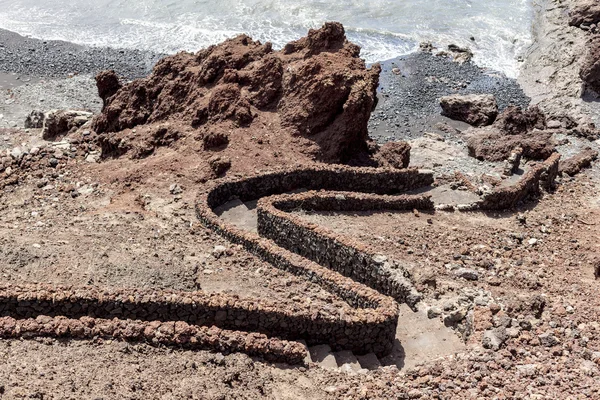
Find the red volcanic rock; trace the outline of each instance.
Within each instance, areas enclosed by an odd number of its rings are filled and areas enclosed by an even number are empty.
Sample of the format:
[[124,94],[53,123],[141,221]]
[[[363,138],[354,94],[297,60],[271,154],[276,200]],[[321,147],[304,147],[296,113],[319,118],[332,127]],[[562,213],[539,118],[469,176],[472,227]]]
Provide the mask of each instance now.
[[407,168],[410,163],[410,153],[411,147],[409,143],[405,142],[388,142],[381,147],[375,157],[380,167],[389,167],[399,169]]
[[574,176],[582,170],[591,166],[592,162],[598,158],[598,151],[588,148],[578,154],[572,157],[561,162],[559,168],[559,172],[570,176]]
[[523,150],[523,157],[536,160],[543,160],[549,157],[554,151],[555,145],[551,139],[553,133],[544,131],[539,131],[521,135],[506,135],[498,131],[491,130],[472,135],[467,142],[469,155],[481,160],[494,161],[502,161],[508,158],[513,150],[519,147]]
[[122,86],[117,75],[114,70],[109,70],[100,72],[96,77],[96,83],[98,90],[98,95],[102,98],[104,107],[106,106],[108,98],[114,95]]
[[509,135],[525,134],[535,129],[541,130],[546,129],[546,119],[544,115],[537,106],[533,106],[523,111],[520,107],[510,106],[505,109],[497,118],[493,126],[503,133]]
[[469,135],[467,145],[470,155],[481,160],[494,161],[502,161],[508,158],[515,148],[521,148],[523,157],[536,160],[545,160],[555,151],[555,144],[552,139],[552,132],[546,131],[546,120],[544,114],[535,106],[524,111],[517,107],[509,107],[499,115],[496,121],[491,127],[475,131]]
[[[307,139],[319,146],[305,146],[318,160],[330,162],[346,161],[367,150],[367,123],[375,104],[380,68],[377,64],[368,70],[359,55],[360,48],[346,40],[343,26],[338,23],[327,23],[321,29],[309,31],[308,36],[285,46],[282,51],[274,52],[270,43],[264,44],[242,35],[194,54],[184,52],[165,58],[158,62],[150,76],[131,82],[110,95],[114,81],[109,73],[98,78],[99,88],[105,99],[105,106],[101,114],[94,119],[92,128],[113,143],[127,142],[129,147],[136,147],[136,140],[143,140],[129,131],[134,127],[168,121],[180,125],[180,131],[198,130],[214,138],[224,136],[233,137],[227,132],[238,131],[251,135],[266,126],[277,135],[285,135]],[[226,142],[207,139],[206,147],[222,145]],[[108,82],[106,86],[100,87],[100,82]]]

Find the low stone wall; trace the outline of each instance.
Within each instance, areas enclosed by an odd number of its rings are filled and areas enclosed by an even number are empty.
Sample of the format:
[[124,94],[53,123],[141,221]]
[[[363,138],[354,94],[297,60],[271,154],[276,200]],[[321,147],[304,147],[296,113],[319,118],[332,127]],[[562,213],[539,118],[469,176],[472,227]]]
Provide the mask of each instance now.
[[301,364],[306,355],[306,348],[299,343],[270,338],[263,334],[226,330],[221,329],[215,326],[210,327],[191,325],[181,321],[164,322],[158,321],[107,319],[84,317],[77,319],[71,319],[64,317],[50,317],[41,315],[35,318],[17,319],[10,317],[0,317],[0,338],[20,338],[45,337],[60,338],[93,339],[99,338],[132,342],[146,342],[156,345],[176,346],[190,350],[207,349],[216,350],[224,353],[243,352],[252,356],[261,356],[271,362],[286,362],[292,364]]
[[487,194],[479,204],[479,208],[485,210],[502,210],[511,208],[528,198],[538,196],[541,192],[541,188],[540,184],[547,190],[551,190],[554,186],[554,182],[558,172],[560,155],[555,153],[542,163],[533,165],[516,184],[509,186],[498,187],[492,193]]
[[[390,197],[384,199],[374,195],[356,196],[346,192],[394,194],[428,185],[434,181],[431,172],[421,172],[415,169],[401,170],[345,167],[341,166],[316,166],[293,170],[282,170],[252,178],[228,180],[216,183],[199,196],[196,207],[198,217],[204,225],[273,265],[317,284],[340,297],[354,308],[339,316],[337,321],[319,321],[319,313],[311,314],[306,310],[307,319],[297,318],[292,322],[286,321],[270,333],[288,339],[304,339],[310,344],[324,343],[337,350],[347,349],[359,354],[373,352],[381,356],[392,350],[398,318],[397,302],[384,295],[335,271],[344,271],[346,267],[329,263],[322,265],[304,257],[302,251],[293,252],[281,247],[271,240],[226,224],[212,211],[217,207],[235,198],[246,201],[270,196],[300,189],[343,190],[356,208],[371,209],[375,207],[408,207],[407,198],[395,201]],[[361,270],[371,275],[383,275],[378,281],[382,283],[387,272],[378,267],[367,272],[368,267]],[[414,198],[409,201],[431,209],[431,202],[424,198]],[[338,249],[332,249],[330,260],[338,263],[348,255],[334,252]],[[361,256],[357,253],[351,262],[359,262]],[[359,279],[359,269],[355,269],[355,274],[348,274]],[[371,258],[372,254],[364,254],[361,259]],[[375,280],[357,279],[361,281],[375,282]],[[263,224],[262,233],[269,229]],[[325,202],[321,202],[321,207],[326,207]],[[322,199],[332,199],[326,196]]]
[[342,192],[309,192],[300,194],[275,196],[261,199],[258,203],[258,233],[272,240],[281,246],[353,279],[414,308],[421,297],[404,274],[404,269],[375,250],[361,243],[290,214],[292,210],[299,209],[310,211],[365,211],[388,210],[434,210],[434,205],[428,196],[386,196],[363,194],[354,194]]

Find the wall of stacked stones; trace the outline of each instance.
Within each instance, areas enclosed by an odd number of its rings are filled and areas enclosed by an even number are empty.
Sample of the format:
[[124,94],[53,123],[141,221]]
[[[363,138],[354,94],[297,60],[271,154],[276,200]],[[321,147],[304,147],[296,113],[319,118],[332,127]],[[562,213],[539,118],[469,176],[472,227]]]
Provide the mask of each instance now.
[[554,182],[558,174],[559,167],[560,155],[555,153],[542,163],[533,165],[515,185],[500,187],[485,196],[479,204],[479,208],[485,210],[503,210],[512,208],[520,202],[532,197],[536,197],[540,195],[542,187],[549,191],[554,188]]
[[289,214],[291,210],[299,209],[317,211],[362,211],[385,210],[433,210],[434,205],[428,196],[382,196],[366,194],[332,193],[309,192],[300,194],[263,198],[258,202],[258,230],[261,235],[269,238],[281,246],[366,285],[413,307],[421,298],[405,274],[405,270],[373,249],[358,242]]
[[[332,264],[322,265],[279,246],[273,241],[227,224],[215,215],[213,209],[235,198],[246,201],[301,189],[337,190],[394,194],[432,184],[433,178],[432,173],[423,173],[413,169],[405,170],[385,170],[369,168],[357,168],[334,166],[319,166],[293,170],[285,170],[255,177],[219,182],[198,197],[197,208],[198,217],[203,224],[233,242],[242,245],[245,249],[277,267],[303,277],[337,295],[356,308],[338,321],[329,321],[325,324],[317,324],[313,318],[298,319],[292,323],[283,321],[289,332],[284,332],[280,329],[272,333],[284,338],[304,339],[309,343],[327,343],[335,349],[349,349],[360,354],[372,351],[381,355],[390,351],[393,345],[398,316],[397,305],[392,299],[335,271]],[[394,204],[391,199],[377,201],[375,196],[365,196],[361,198],[352,197],[355,209],[364,200],[363,209]],[[415,205],[432,208],[428,198],[409,199]],[[410,205],[407,198],[396,203],[396,207]],[[380,268],[368,273],[377,275],[381,272]],[[358,255],[351,262],[358,262]]]

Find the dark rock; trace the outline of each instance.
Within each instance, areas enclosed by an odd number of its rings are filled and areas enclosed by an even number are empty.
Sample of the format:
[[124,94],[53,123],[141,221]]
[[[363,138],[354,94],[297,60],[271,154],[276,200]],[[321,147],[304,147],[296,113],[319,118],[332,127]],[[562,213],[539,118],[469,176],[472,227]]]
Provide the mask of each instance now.
[[524,111],[519,107],[513,106],[506,108],[498,117],[494,123],[494,127],[506,134],[511,135],[524,134],[536,129],[542,130],[546,129],[546,119],[544,115],[537,106],[532,106]]
[[113,96],[122,86],[116,73],[114,70],[107,70],[99,73],[95,78],[99,96],[103,99],[103,107],[105,107],[109,98]]
[[497,162],[507,160],[516,148],[521,148],[523,157],[535,160],[545,160],[555,151],[555,144],[552,140],[552,133],[545,131],[539,131],[521,135],[506,135],[496,130],[492,129],[484,132],[478,132],[472,135],[468,138],[467,145],[469,151],[469,155],[478,159]]
[[46,140],[54,140],[68,133],[71,129],[80,127],[92,119],[92,113],[83,111],[65,110],[61,110],[57,111],[49,111],[45,116],[42,134],[42,138]]
[[217,176],[221,175],[227,171],[231,166],[231,161],[229,158],[225,158],[220,156],[213,156],[208,161],[211,169]]
[[597,24],[600,23],[600,3],[596,0],[578,0],[570,11],[569,13],[571,18],[569,22],[570,25],[580,27],[583,25],[589,26],[593,24]]
[[39,129],[37,128],[42,128],[44,123],[44,114],[43,112],[38,110],[34,110],[27,116],[24,123],[24,127],[28,129],[30,128]]
[[227,134],[222,132],[210,132],[202,138],[203,143],[203,147],[205,150],[209,150],[225,146],[229,143],[229,138]]
[[580,76],[584,84],[587,88],[591,89],[597,93],[600,93],[600,36],[596,36],[591,39],[587,47],[588,48],[588,52],[584,59],[580,72]]

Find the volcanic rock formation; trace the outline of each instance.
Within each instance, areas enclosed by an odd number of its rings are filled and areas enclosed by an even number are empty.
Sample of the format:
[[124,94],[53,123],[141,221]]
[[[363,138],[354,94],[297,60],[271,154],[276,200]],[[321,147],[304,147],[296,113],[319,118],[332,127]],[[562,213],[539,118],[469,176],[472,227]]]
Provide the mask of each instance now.
[[[105,103],[102,113],[93,121],[93,129],[100,134],[99,141],[106,155],[119,155],[137,147],[144,149],[132,153],[142,157],[149,154],[161,143],[145,130],[136,134],[132,128],[165,122],[181,135],[194,131],[195,138],[222,137],[227,133],[230,141],[237,135],[252,135],[259,130],[268,129],[276,133],[278,138],[293,137],[306,142],[302,150],[325,162],[345,162],[368,150],[367,122],[375,105],[380,68],[378,64],[366,70],[365,62],[359,58],[360,48],[346,40],[343,26],[338,23],[327,23],[320,29],[310,31],[307,37],[288,44],[280,51],[273,51],[270,43],[260,44],[244,34],[194,54],[185,52],[164,58],[158,62],[150,76],[132,82],[120,88],[117,78],[109,72],[102,73],[97,79],[99,91]],[[210,147],[214,140],[208,139],[204,142]]]

